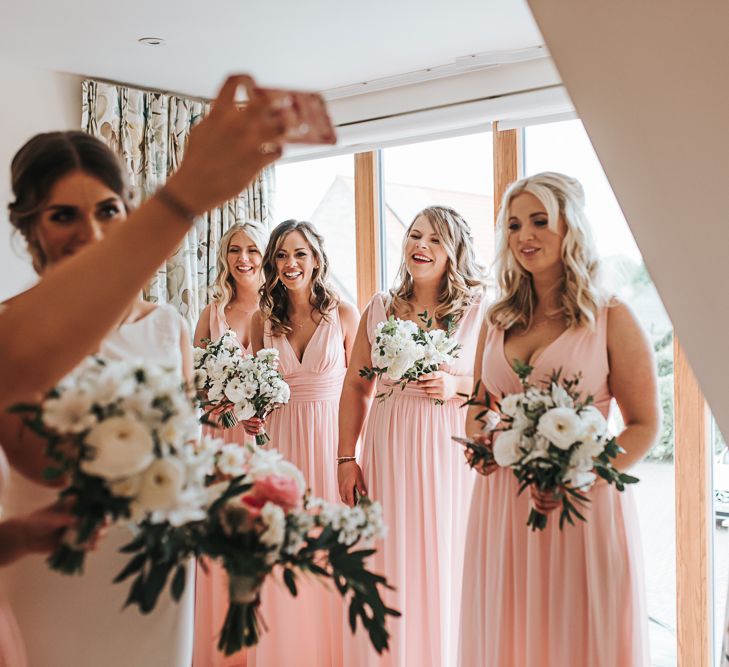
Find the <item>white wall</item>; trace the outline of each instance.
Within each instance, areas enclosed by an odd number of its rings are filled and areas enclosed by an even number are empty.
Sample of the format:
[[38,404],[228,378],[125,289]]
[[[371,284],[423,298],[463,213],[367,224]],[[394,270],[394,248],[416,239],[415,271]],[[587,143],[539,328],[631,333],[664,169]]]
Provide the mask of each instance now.
[[35,275],[24,252],[22,238],[11,234],[12,229],[7,220],[7,205],[11,200],[9,168],[12,157],[24,142],[37,132],[65,129],[76,129],[80,127],[81,109],[81,77],[20,66],[5,60],[0,60],[0,92],[3,101],[0,122],[0,299],[1,301],[34,283]]
[[729,87],[727,83],[729,2],[670,0],[661,2],[558,0],[529,0],[542,34],[599,157],[702,388],[724,435],[729,437],[729,309],[727,265],[729,242],[729,210],[726,193],[729,180]]

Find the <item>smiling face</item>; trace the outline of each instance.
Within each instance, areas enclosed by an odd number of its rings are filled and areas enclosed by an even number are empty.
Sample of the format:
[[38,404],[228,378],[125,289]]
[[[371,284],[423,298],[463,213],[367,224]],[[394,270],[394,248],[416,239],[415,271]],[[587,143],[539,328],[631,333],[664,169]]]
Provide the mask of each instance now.
[[232,235],[228,246],[227,257],[228,269],[233,279],[237,285],[245,289],[257,289],[260,283],[262,260],[261,254],[255,242],[244,231],[238,231]]
[[405,263],[408,271],[414,280],[431,280],[440,281],[446,273],[448,258],[447,254],[442,245],[442,241],[430,221],[425,216],[418,216],[411,226],[404,247]]
[[43,255],[44,262],[39,262],[45,269],[74,254],[84,247],[102,239],[108,231],[126,219],[126,211],[122,198],[100,180],[81,171],[74,171],[58,179],[51,191],[46,204],[40,213],[31,234],[34,243]]
[[287,234],[282,240],[275,254],[275,262],[278,278],[287,290],[310,289],[313,281],[314,272],[319,268],[319,262],[305,236],[297,229]]
[[566,224],[560,215],[555,230],[550,229],[548,215],[545,207],[538,198],[530,193],[524,192],[512,198],[509,206],[508,231],[509,248],[520,266],[533,275],[542,274],[549,272],[561,273],[563,269],[561,253],[563,240],[566,233]]

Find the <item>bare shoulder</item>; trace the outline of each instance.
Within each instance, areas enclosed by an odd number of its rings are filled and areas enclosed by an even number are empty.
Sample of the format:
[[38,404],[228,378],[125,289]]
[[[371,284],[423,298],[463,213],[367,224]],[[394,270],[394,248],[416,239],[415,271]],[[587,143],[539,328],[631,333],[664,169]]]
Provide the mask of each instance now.
[[347,325],[357,326],[360,316],[359,312],[355,306],[345,301],[341,301],[338,306],[339,318]]
[[264,315],[260,310],[256,310],[251,316],[250,321],[251,327],[255,330],[262,331],[264,323]]
[[612,298],[608,304],[606,311],[607,321],[607,329],[608,339],[629,335],[632,333],[643,333],[642,327],[633,310],[624,302],[616,298]]

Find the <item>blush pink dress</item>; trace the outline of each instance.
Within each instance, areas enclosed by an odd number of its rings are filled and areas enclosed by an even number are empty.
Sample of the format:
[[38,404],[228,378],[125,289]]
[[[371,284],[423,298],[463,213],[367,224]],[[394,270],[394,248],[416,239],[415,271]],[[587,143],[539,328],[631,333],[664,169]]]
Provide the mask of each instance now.
[[[4,596],[0,594],[0,667],[27,667],[28,663],[21,635],[14,616]],[[0,503],[5,488],[9,480],[9,472],[6,457],[1,447],[0,450]],[[42,603],[42,599],[37,602]]]
[[[339,502],[336,468],[339,399],[346,370],[344,340],[338,309],[330,311],[328,320],[322,319],[305,350],[302,359],[298,359],[286,336],[271,336],[269,322],[265,323],[264,346],[278,349],[280,356],[280,369],[291,390],[290,402],[268,416],[266,429],[271,439],[270,446],[280,451],[283,456],[301,469],[313,495],[332,502]],[[326,587],[319,581],[298,578],[299,594],[293,599],[279,576],[270,579],[264,586],[261,613],[270,630],[262,634],[260,644],[248,653],[248,667],[341,667],[344,610],[341,598],[332,585]]]
[[[461,407],[464,398],[456,397],[438,406],[416,385],[410,384],[402,391],[398,388],[383,402],[374,401],[367,420],[360,453],[361,465],[370,497],[382,503],[387,532],[385,539],[377,544],[377,553],[369,560],[373,571],[384,574],[396,590],[383,593],[386,605],[403,613],[400,619],[390,619],[391,649],[380,657],[371,648],[367,635],[360,626],[355,637],[345,642],[347,649],[345,664],[360,667],[367,665],[402,667],[451,667],[456,661],[463,557],[467,516],[475,475],[465,464],[461,446],[452,441],[452,436],[464,436],[466,409]],[[482,316],[481,300],[477,298],[462,316],[454,335],[462,346],[458,359],[442,370],[456,375],[471,376]],[[374,341],[375,326],[387,318],[384,294],[376,294],[369,306],[367,328],[370,344]],[[380,382],[378,392],[386,388]]]
[[[510,469],[500,469],[488,477],[479,476],[474,492],[469,521],[464,573],[459,664],[463,667],[507,665],[516,667],[649,667],[647,624],[640,539],[637,514],[632,491],[618,492],[613,486],[599,485],[590,492],[591,502],[586,511],[587,522],[559,529],[557,512],[551,515],[544,532],[532,532],[526,525],[530,507],[528,491],[519,496],[517,481]],[[586,327],[570,328],[536,357],[531,381],[540,382],[560,367],[565,378],[582,372],[580,391],[594,396],[596,406],[606,416],[613,401],[609,386],[610,370],[607,349],[607,309],[600,311],[594,332]],[[496,396],[519,392],[521,386],[504,353],[504,330],[491,327],[487,335],[481,375],[487,390]]]
[[[196,574],[195,611],[195,627],[193,667],[244,667],[246,663],[245,651],[230,656],[226,656],[219,652],[217,648],[219,633],[224,621],[228,605],[228,579],[222,567],[218,563],[207,561],[205,570],[198,562]],[[210,305],[210,337],[213,341],[219,339],[229,328],[222,306],[213,301]],[[230,429],[219,429],[211,427],[204,427],[204,433],[231,442],[245,443],[252,439],[240,424]],[[245,347],[238,341],[244,354],[251,354],[251,346]]]

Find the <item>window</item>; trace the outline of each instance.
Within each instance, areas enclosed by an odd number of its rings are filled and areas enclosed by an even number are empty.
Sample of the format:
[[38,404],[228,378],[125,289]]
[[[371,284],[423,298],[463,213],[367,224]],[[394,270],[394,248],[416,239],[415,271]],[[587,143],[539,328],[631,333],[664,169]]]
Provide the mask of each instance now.
[[275,220],[279,222],[292,218],[311,222],[324,239],[326,251],[330,261],[332,281],[342,297],[353,304],[357,304],[355,206],[354,199],[354,163],[352,154],[277,166],[274,210]]
[[449,206],[461,214],[470,225],[481,261],[488,267],[492,263],[494,243],[493,222],[494,211],[493,198],[492,141],[490,132],[420,143],[382,150],[384,185],[383,219],[385,246],[382,253],[386,268],[387,288],[392,285],[400,265],[402,243],[405,231],[419,211],[428,206],[437,205]]

